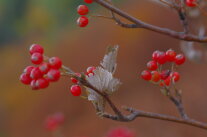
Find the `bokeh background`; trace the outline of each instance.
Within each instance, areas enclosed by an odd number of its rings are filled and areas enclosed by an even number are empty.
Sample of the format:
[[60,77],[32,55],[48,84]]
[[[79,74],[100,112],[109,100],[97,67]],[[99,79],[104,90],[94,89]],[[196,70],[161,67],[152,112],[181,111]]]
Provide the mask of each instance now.
[[[0,67],[0,137],[50,137],[53,135],[43,128],[43,122],[47,116],[56,112],[63,112],[66,117],[65,123],[62,127],[62,133],[67,137],[87,136],[88,137],[103,137],[106,132],[114,127],[125,126],[135,131],[138,137],[203,137],[207,136],[207,131],[193,127],[172,123],[156,120],[141,118],[129,123],[123,123],[99,118],[96,114],[92,104],[83,99],[72,96],[69,91],[71,83],[69,78],[63,77],[59,82],[51,84],[48,89],[37,91],[32,91],[29,87],[24,85],[19,82],[19,77],[24,67],[30,64],[30,57],[28,49],[31,44],[36,43],[43,45],[48,56],[57,56],[61,58],[66,66],[70,66],[74,71],[83,72],[89,65],[98,66],[105,52],[107,46],[116,44],[120,45],[120,49],[118,57],[118,67],[116,75],[123,83],[119,90],[111,97],[118,106],[127,105],[143,110],[174,115],[178,116],[174,105],[165,97],[160,92],[159,88],[139,78],[140,73],[145,67],[146,62],[151,59],[151,53],[155,50],[165,50],[172,48],[180,53],[179,41],[150,31],[139,29],[127,29],[119,27],[112,21],[100,18],[90,17],[90,24],[85,28],[81,28],[77,27],[76,22],[78,15],[75,8],[82,3],[82,0],[0,0],[0,56],[1,60]],[[183,91],[183,98],[187,113],[193,118],[207,122],[207,93],[206,74],[207,66],[205,63],[194,63],[187,60],[186,64],[179,68],[181,75],[181,79],[176,86]],[[177,14],[168,9],[149,1],[141,0],[120,1],[116,0],[116,5],[126,11],[143,20],[160,26],[167,27],[177,30],[181,29]],[[96,4],[89,5],[91,10],[89,15],[100,14],[109,15],[108,11]]]

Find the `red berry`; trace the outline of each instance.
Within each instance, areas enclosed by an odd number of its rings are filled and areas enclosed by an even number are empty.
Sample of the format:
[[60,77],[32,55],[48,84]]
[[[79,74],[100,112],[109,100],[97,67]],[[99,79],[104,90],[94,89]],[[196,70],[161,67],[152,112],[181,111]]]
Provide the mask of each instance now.
[[155,71],[153,71],[151,72],[152,78],[150,79],[154,82],[156,82],[160,81],[161,77],[159,72]]
[[80,96],[82,91],[81,92],[81,87],[78,85],[72,85],[70,90],[73,96]]
[[94,73],[93,71],[97,68],[93,66],[89,66],[91,67],[88,67],[86,71],[87,73],[87,75],[91,74],[95,74]]
[[185,61],[185,56],[182,54],[178,54],[175,58],[175,63],[178,65],[180,65],[184,63]]
[[[78,80],[72,77],[71,76],[71,81],[75,84],[79,83],[78,82]],[[79,73],[75,73],[76,76],[81,77],[81,74]]]
[[155,70],[159,67],[158,66],[156,61],[149,61],[147,64],[147,68],[150,70]]
[[77,19],[77,23],[80,27],[84,27],[87,26],[89,21],[87,17],[83,16],[82,16]]
[[152,75],[151,74],[149,71],[145,70],[143,72],[142,70],[141,76],[143,79],[148,81],[151,80]]
[[175,82],[179,81],[180,77],[180,74],[177,72],[173,72],[171,76],[173,81]]
[[46,119],[45,124],[45,128],[50,131],[54,131],[55,130],[59,127],[59,123],[57,121],[53,116],[50,116]]
[[47,78],[50,79],[48,80],[54,82],[59,80],[60,76],[60,71],[56,69],[50,69],[47,74]]
[[93,0],[85,0],[83,1],[89,4],[93,3]]
[[60,69],[62,66],[62,61],[57,57],[53,57],[49,59],[49,63],[51,68],[58,69]]
[[31,72],[34,67],[35,66],[27,66],[24,70],[23,72],[28,75],[30,75]]
[[186,0],[186,5],[190,7],[194,7],[198,4],[196,4],[196,0]]
[[158,84],[162,87],[165,85],[163,84],[165,83],[161,82]]
[[50,67],[51,66],[47,63],[42,63],[39,67],[40,71],[44,74],[45,74],[49,71]]
[[41,88],[42,89],[47,88],[49,85],[49,81],[48,80],[44,78],[39,78],[41,79],[37,79],[36,82],[37,87]]
[[34,53],[38,53],[43,54],[44,52],[44,50],[42,46],[37,44],[32,44],[34,45],[31,45],[29,50],[31,55]]
[[157,51],[154,51],[152,55],[152,59],[155,61],[158,61],[158,58],[160,51],[156,50]]
[[167,62],[168,61],[173,62],[174,61],[176,56],[176,52],[174,50],[170,49],[166,51]]
[[30,84],[32,80],[28,74],[24,73],[20,75],[20,80],[23,84],[28,85]]
[[43,77],[43,74],[38,67],[34,68],[33,68],[31,72],[30,77],[33,79],[38,79]]
[[33,53],[31,57],[31,61],[32,63],[37,65],[42,63],[43,62],[43,58],[42,54],[38,53]]
[[158,56],[157,62],[160,64],[165,64],[167,60],[166,54],[163,52],[159,52],[157,56]]
[[171,71],[169,70],[163,70],[160,74],[162,80],[166,80],[170,75]]
[[32,80],[30,84],[30,85],[33,91],[34,90],[38,90],[39,88],[36,82],[36,80]]
[[165,85],[168,86],[170,85],[171,81],[171,77],[170,76],[165,80],[164,81]]
[[87,6],[85,5],[79,5],[77,9],[77,11],[80,15],[84,15],[88,14],[89,10]]

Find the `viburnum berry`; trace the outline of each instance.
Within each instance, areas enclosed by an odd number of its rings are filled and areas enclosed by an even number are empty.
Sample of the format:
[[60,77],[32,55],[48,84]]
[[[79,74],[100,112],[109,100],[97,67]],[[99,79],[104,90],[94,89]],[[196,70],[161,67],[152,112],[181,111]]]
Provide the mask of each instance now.
[[159,57],[159,55],[160,51],[156,50],[157,51],[154,51],[152,55],[152,59],[155,61],[158,61]]
[[23,84],[28,85],[31,83],[32,79],[29,77],[31,76],[25,73],[24,73],[20,75],[20,80]]
[[46,74],[50,69],[50,64],[49,64],[45,62],[43,63],[39,66],[40,71],[44,74]]
[[148,81],[151,80],[152,76],[150,72],[146,70],[144,70],[143,72],[142,70],[141,76],[143,79]]
[[33,68],[30,74],[30,76],[32,79],[36,79],[44,77],[43,76],[43,74],[38,67],[34,68]]
[[173,81],[175,82],[179,81],[180,77],[180,74],[177,72],[173,72],[171,76]]
[[198,4],[196,4],[196,0],[186,0],[186,5],[190,7],[194,7]]
[[80,15],[84,15],[88,14],[89,10],[87,6],[85,5],[79,5],[77,9],[77,11]]
[[59,80],[60,76],[60,71],[56,69],[50,69],[47,74],[47,78],[50,79],[48,80],[54,82]]
[[156,61],[149,61],[147,64],[147,68],[150,70],[157,70],[158,66]]
[[77,24],[81,27],[86,27],[87,26],[89,21],[87,17],[83,16],[79,17],[77,20]]
[[33,91],[34,90],[38,90],[39,88],[37,84],[36,85],[36,80],[32,80],[30,84],[30,85]]
[[82,91],[80,86],[78,85],[72,85],[70,89],[71,92],[73,96],[80,96]]
[[160,74],[162,80],[163,80],[167,79],[170,75],[171,71],[169,70],[163,70]]
[[158,56],[157,62],[160,64],[165,64],[167,60],[167,58],[165,52],[162,52],[160,51],[157,56]]
[[170,85],[171,81],[171,76],[168,77],[168,78],[164,80],[165,85],[168,86]]
[[89,4],[93,3],[93,0],[84,0],[84,2]]
[[62,62],[60,58],[56,57],[51,57],[49,60],[50,67],[56,69],[60,69],[62,66]]
[[37,79],[36,82],[37,87],[41,88],[42,89],[47,88],[49,85],[49,81],[48,80],[44,78],[39,78],[41,79]]
[[150,79],[154,82],[156,82],[160,81],[161,77],[159,72],[155,71],[153,71],[151,72],[152,78]]
[[31,72],[34,67],[35,66],[27,66],[24,70],[23,72],[28,75],[30,75]]
[[178,54],[175,58],[175,64],[180,65],[182,65],[185,61],[185,56],[182,54]]
[[39,53],[33,53],[31,57],[31,61],[32,63],[37,65],[42,63],[43,61],[43,55]]
[[172,62],[174,61],[176,56],[176,52],[174,50],[170,49],[166,51],[166,55],[167,61]]
[[42,46],[37,44],[33,44],[32,46],[31,44],[29,51],[31,55],[34,53],[38,53],[43,54],[44,52],[44,50]]
[[94,70],[97,68],[93,66],[89,66],[91,67],[88,67],[86,71],[87,73],[87,75],[92,74],[94,74]]
[[[75,84],[79,83],[78,82],[78,80],[72,77],[71,76],[71,81]],[[81,77],[81,74],[79,73],[75,73],[76,76]]]

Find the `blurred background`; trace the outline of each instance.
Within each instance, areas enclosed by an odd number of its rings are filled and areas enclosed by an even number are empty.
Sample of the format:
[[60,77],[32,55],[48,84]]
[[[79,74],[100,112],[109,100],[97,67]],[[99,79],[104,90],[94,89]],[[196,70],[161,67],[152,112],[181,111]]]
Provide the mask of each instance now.
[[[19,76],[24,68],[30,64],[29,46],[34,43],[41,44],[45,49],[46,56],[57,56],[61,58],[66,66],[70,67],[77,72],[84,72],[89,65],[98,66],[105,52],[106,46],[118,44],[120,47],[118,58],[118,67],[116,75],[123,83],[119,90],[111,97],[118,106],[127,105],[143,110],[179,116],[178,115],[174,105],[165,97],[160,92],[159,88],[141,79],[140,78],[140,72],[146,68],[145,64],[151,59],[151,55],[154,50],[165,50],[172,48],[180,53],[180,41],[156,33],[141,29],[127,29],[119,27],[112,21],[101,18],[90,17],[90,24],[85,28],[81,28],[77,27],[76,22],[78,15],[75,10],[79,4],[83,4],[82,0],[0,0],[0,56],[1,60],[0,69],[0,137],[52,137],[52,134],[44,129],[43,124],[46,117],[51,114],[57,112],[63,112],[66,117],[65,123],[62,127],[62,133],[67,137],[76,137],[80,136],[95,137],[103,137],[106,132],[114,127],[124,126],[129,128],[136,132],[137,137],[203,137],[207,136],[207,131],[189,126],[172,123],[156,120],[141,118],[129,123],[122,123],[98,117],[91,103],[83,99],[72,96],[69,90],[71,83],[69,78],[64,77],[58,82],[51,84],[47,89],[38,91],[32,91],[29,86],[22,85],[19,80]],[[177,87],[183,91],[183,102],[187,112],[191,117],[198,120],[207,122],[207,93],[206,74],[207,66],[205,63],[196,63],[188,61],[179,69],[181,76],[181,80],[177,83]],[[125,0],[120,1],[116,0],[116,5],[133,15],[147,22],[157,25],[171,28],[177,30],[182,30],[176,13],[168,9],[149,1]],[[98,14],[109,15],[108,11],[96,4],[90,4],[90,15]]]

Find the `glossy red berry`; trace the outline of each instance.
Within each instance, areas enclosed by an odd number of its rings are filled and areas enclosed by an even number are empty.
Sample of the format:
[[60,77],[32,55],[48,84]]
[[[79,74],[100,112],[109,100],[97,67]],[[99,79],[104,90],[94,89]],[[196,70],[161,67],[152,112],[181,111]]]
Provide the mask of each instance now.
[[147,68],[150,70],[157,70],[158,66],[156,61],[149,61],[147,64]]
[[145,70],[143,72],[142,70],[141,76],[143,79],[148,81],[151,80],[152,75],[151,74],[149,71]]
[[178,65],[182,65],[185,61],[185,56],[182,54],[178,54],[175,58],[175,63]]
[[154,82],[156,82],[160,81],[161,77],[159,72],[155,71],[153,71],[151,72],[152,78],[150,79]]
[[44,78],[39,78],[41,79],[37,79],[36,82],[37,87],[39,87],[41,89],[47,88],[49,85],[49,81],[48,80]]
[[50,69],[47,74],[47,78],[50,79],[48,80],[54,82],[59,80],[60,78],[60,71],[56,69]]
[[31,55],[34,53],[38,53],[43,54],[44,52],[44,50],[42,46],[37,44],[33,44],[32,46],[31,44],[29,51]]
[[30,84],[32,80],[28,74],[24,73],[20,75],[20,80],[23,84],[28,85]]
[[37,84],[36,85],[36,80],[32,80],[30,84],[30,85],[33,91],[34,90],[38,90],[39,88]]
[[49,64],[45,62],[46,63],[42,63],[39,67],[40,71],[44,74],[45,74],[49,71],[50,67],[50,65]]
[[195,7],[196,5],[196,0],[186,0],[186,5],[190,7]]
[[32,63],[37,65],[42,63],[43,61],[43,55],[39,53],[33,53],[31,57],[31,61]]
[[[75,84],[79,83],[78,82],[78,80],[72,77],[71,76],[71,81]],[[81,74],[79,73],[74,74],[79,77],[81,77]]]
[[33,79],[38,79],[43,77],[43,74],[38,67],[34,68],[33,68],[30,74],[30,77]]
[[35,66],[27,66],[24,70],[23,72],[28,75],[30,75],[31,72],[34,67]]
[[160,51],[156,50],[157,51],[154,51],[152,55],[152,59],[155,61],[158,61],[159,57],[159,55]]
[[60,69],[62,66],[62,61],[57,57],[53,57],[49,59],[49,63],[51,68],[58,69]]
[[166,80],[170,75],[171,71],[169,70],[163,70],[160,74],[162,80]]
[[167,60],[167,58],[165,52],[160,52],[159,51],[158,56],[157,62],[160,64],[165,64]]
[[180,77],[180,74],[177,72],[173,72],[171,76],[173,81],[175,82],[179,81]]
[[174,50],[170,49],[166,51],[166,53],[167,61],[172,62],[174,61],[176,56],[176,52]]
[[84,15],[88,14],[89,10],[87,6],[85,5],[79,5],[77,9],[77,11],[80,15]]
[[82,91],[80,86],[78,85],[72,85],[70,90],[73,96],[80,96]]
[[84,0],[84,2],[89,4],[93,3],[93,0]]
[[79,17],[77,20],[77,24],[81,27],[86,27],[87,26],[89,21],[87,17],[83,16]]

